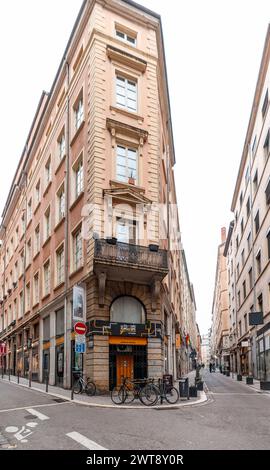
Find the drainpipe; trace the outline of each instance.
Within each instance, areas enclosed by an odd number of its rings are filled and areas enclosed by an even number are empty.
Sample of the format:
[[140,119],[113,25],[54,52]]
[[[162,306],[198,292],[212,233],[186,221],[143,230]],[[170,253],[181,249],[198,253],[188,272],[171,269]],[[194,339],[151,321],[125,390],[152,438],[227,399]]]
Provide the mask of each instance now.
[[[66,105],[67,109],[66,114],[66,154],[65,189],[65,289],[64,312],[64,320],[65,342],[64,349],[65,347],[65,362],[64,387],[67,388],[69,387],[69,374],[70,370],[67,351],[68,351],[71,343],[70,339],[68,334],[70,330],[68,322],[68,299],[69,277],[69,194],[70,184],[69,180],[70,174],[69,164],[70,160],[70,106],[69,93],[70,73],[69,64],[66,58],[65,61],[66,65],[67,83],[67,94]],[[72,361],[72,350],[70,356]]]
[[[252,274],[253,292],[253,299],[254,311],[256,311],[256,292],[255,271],[255,264],[254,241],[254,232],[253,219],[254,221],[253,214],[254,216],[253,209],[253,193],[251,177],[251,168],[252,164],[251,157],[251,147],[250,142],[248,146],[249,164],[249,175],[250,197],[250,221],[251,233],[252,255],[252,268],[253,276]],[[249,375],[254,375],[253,374],[251,374],[252,366],[252,359],[251,336],[251,330],[249,327]],[[256,336],[254,336],[254,341],[256,341]],[[256,325],[255,334],[257,331],[257,327]]]
[[[23,284],[23,318],[25,315],[25,310],[26,300],[25,296],[26,290],[26,277],[25,273],[26,269],[26,238],[27,216],[27,196],[26,192],[27,180],[27,174],[24,170],[23,173],[23,178],[22,185],[24,185],[25,209],[24,207],[24,263]],[[23,327],[22,332],[22,376],[24,377],[25,373],[24,360],[25,355],[24,352],[25,330],[25,327]],[[27,148],[26,146],[26,150],[27,152]]]

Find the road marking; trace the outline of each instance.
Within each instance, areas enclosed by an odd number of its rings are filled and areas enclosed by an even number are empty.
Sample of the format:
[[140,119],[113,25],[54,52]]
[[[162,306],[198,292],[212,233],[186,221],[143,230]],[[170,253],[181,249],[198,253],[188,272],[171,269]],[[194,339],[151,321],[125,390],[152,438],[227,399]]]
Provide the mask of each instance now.
[[28,408],[30,409],[26,409],[26,411],[33,415],[37,417],[42,421],[50,419],[49,417],[39,412],[32,408]]
[[67,433],[66,435],[77,442],[85,447],[90,450],[107,450],[107,449],[103,447],[96,443],[97,442],[92,441],[81,434],[77,432],[70,432],[72,433]]
[[234,392],[210,392],[214,395],[231,395],[229,396],[234,395],[256,395],[256,392],[251,392],[247,393],[249,392],[244,393]]
[[[45,407],[59,406],[69,404],[74,404],[71,402],[66,402],[64,403],[57,403],[47,404],[35,405],[31,406],[31,409]],[[15,411],[26,410],[29,408],[29,404],[28,406],[15,408],[9,409],[0,410],[0,413]]]

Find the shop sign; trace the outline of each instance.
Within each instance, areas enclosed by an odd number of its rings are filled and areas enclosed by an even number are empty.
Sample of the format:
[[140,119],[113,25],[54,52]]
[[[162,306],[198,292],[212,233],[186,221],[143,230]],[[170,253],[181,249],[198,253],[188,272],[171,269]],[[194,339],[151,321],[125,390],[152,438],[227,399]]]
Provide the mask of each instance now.
[[85,306],[85,290],[83,287],[75,286],[73,288],[73,309],[72,316],[74,321],[83,321],[83,323],[86,319]]
[[247,341],[242,341],[241,343],[241,347],[248,347],[249,346],[249,342]]
[[263,312],[250,312],[249,315],[249,325],[259,325],[264,323],[263,318]]
[[0,343],[0,355],[2,355],[6,354],[6,344],[4,343]]
[[94,320],[87,322],[88,330],[89,334],[104,335],[112,336],[137,337],[155,337],[162,338],[161,329],[161,324],[149,322],[145,324],[112,323],[101,320]]

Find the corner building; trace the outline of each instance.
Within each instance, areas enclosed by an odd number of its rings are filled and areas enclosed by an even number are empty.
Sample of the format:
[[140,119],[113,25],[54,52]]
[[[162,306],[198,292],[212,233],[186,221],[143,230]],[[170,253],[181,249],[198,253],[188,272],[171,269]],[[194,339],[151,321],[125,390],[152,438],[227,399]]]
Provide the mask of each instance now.
[[[180,369],[177,336],[182,334],[180,287],[181,260],[178,218],[168,208],[176,205],[176,198],[173,171],[175,160],[161,20],[158,15],[128,0],[88,0],[83,3],[50,92],[43,93],[17,169],[3,214],[1,229],[1,308],[0,339],[6,346],[4,359],[6,367],[25,376],[32,375],[33,380],[44,381],[48,372],[50,383],[70,388],[73,367],[80,367],[96,382],[98,389],[107,390],[120,382],[122,374],[131,378],[160,377],[167,372],[175,377]],[[75,352],[74,311],[80,312],[84,303],[87,328],[85,355]],[[81,288],[81,305],[73,307],[74,286]]]

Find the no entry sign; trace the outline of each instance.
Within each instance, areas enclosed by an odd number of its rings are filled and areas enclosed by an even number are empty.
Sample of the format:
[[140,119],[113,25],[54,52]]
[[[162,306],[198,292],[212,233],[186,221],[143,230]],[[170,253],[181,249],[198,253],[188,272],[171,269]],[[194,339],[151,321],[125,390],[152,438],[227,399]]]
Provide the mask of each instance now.
[[77,322],[74,327],[74,331],[79,335],[85,335],[87,330],[86,324],[82,322]]

